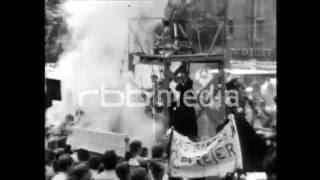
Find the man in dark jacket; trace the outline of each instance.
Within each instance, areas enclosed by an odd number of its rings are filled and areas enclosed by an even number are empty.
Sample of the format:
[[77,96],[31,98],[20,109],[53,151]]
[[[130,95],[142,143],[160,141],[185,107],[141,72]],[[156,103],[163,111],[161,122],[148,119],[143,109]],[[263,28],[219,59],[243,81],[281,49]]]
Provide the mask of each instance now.
[[192,95],[193,94],[186,92],[192,90],[193,85],[193,81],[188,77],[186,72],[182,72],[180,78],[176,87],[176,90],[179,91],[180,95],[179,103],[180,103],[176,110],[175,118],[174,120],[176,121],[175,126],[175,130],[176,130],[183,135],[193,138],[197,137],[198,133],[197,130],[196,113],[194,108],[192,105],[196,102],[190,101],[186,101],[186,97],[191,97]]

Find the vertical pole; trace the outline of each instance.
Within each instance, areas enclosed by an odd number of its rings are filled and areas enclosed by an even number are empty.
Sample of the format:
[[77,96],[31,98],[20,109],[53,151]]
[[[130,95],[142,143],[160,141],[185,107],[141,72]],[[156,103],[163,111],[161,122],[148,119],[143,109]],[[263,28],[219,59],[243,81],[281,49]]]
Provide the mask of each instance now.
[[156,96],[157,92],[156,94],[157,88],[156,90],[155,82],[152,82],[153,96],[152,107],[153,105],[152,110],[152,120],[153,124],[152,122],[153,136],[153,140],[156,141],[155,126],[156,123],[155,120],[156,122],[155,117],[155,112],[156,114],[155,107],[155,100]]
[[[168,90],[169,88],[170,81],[168,75],[169,70],[170,72],[170,62],[167,62],[164,58],[163,62],[164,60],[164,81],[163,85],[165,90]],[[164,98],[164,105],[165,111],[168,107],[167,100],[167,98]]]
[[[128,45],[127,49],[128,53],[127,51],[129,57],[129,55],[130,51],[130,31],[129,27],[130,19],[128,21],[127,27],[128,35],[127,39],[128,37]],[[128,56],[128,60],[129,58]]]
[[200,36],[200,31],[197,27],[197,35],[198,43],[198,47],[201,54],[202,52],[202,50]]
[[254,48],[255,41],[256,35],[256,0],[252,0],[252,20],[251,24],[252,28],[252,41],[251,48]]
[[228,29],[228,14],[229,10],[228,12],[229,6],[229,0],[226,0],[226,4],[225,7],[226,5],[225,13],[223,21],[224,21],[224,27],[222,33],[223,31],[222,37],[223,35],[223,45],[226,49],[227,45],[227,41]]
[[178,32],[176,31],[178,31],[176,22],[173,23],[174,31],[174,41],[175,45],[178,45],[178,39],[177,41],[178,37]]
[[[169,74],[171,73],[170,68],[170,62],[167,62],[166,59],[163,59],[164,65],[164,79],[163,86],[164,90],[168,90],[169,88],[170,82],[170,78]],[[163,112],[166,119],[163,123],[164,123],[164,130],[167,130],[169,128],[170,122],[171,121],[168,109],[170,105],[168,101],[169,98],[171,101],[171,97],[166,97],[163,101],[164,105],[164,110]],[[171,96],[171,94],[169,95]]]
[[225,103],[225,98],[226,100],[225,93],[225,78],[224,63],[225,59],[223,59],[223,62],[222,60],[220,64],[219,62],[219,72],[220,76],[218,86],[220,86],[219,88],[221,92],[221,116],[223,122],[225,119],[226,112]]
[[171,150],[173,135],[174,131],[174,127],[172,126],[170,129],[170,131],[169,142],[167,151],[168,155],[168,173],[167,171],[168,175],[168,178],[170,178],[171,170],[170,166],[171,164]]
[[221,105],[222,117],[221,117],[224,122],[226,113],[225,102],[225,98],[226,100],[225,93],[226,90],[225,85],[225,62],[229,60],[228,57],[229,57],[228,54],[229,51],[226,50],[227,46],[227,30],[228,32],[227,26],[228,22],[228,17],[229,1],[227,0],[226,3],[226,8],[224,18],[224,25],[223,32],[225,32],[221,35],[223,35],[223,44],[225,49],[224,50],[224,54],[223,58],[222,63],[219,63],[219,67],[220,77],[220,87],[219,87],[221,91]]

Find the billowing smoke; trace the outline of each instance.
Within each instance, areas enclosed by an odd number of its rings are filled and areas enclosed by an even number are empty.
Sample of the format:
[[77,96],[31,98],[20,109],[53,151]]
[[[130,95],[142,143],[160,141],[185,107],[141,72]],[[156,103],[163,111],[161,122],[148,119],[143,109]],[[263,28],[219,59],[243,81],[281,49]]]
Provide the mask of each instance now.
[[[85,114],[86,128],[94,130],[111,131],[121,132],[129,134],[131,138],[136,138],[142,140],[146,145],[150,145],[153,139],[152,130],[152,120],[144,112],[144,108],[117,107],[111,108],[101,107],[101,88],[103,83],[104,89],[124,90],[127,85],[133,80],[132,76],[128,75],[123,79],[123,61],[127,60],[128,40],[128,18],[147,16],[152,17],[163,17],[166,1],[87,1],[81,1],[69,0],[60,7],[66,12],[66,20],[69,30],[70,40],[65,46],[65,50],[58,61],[57,72],[61,78],[62,88],[62,105],[64,110],[64,114],[69,113],[73,114],[81,104]],[[79,102],[79,93],[82,94],[85,92],[89,94],[82,98],[82,102]],[[144,42],[152,35],[145,34]],[[138,87],[131,86],[133,89]],[[156,127],[161,129],[161,126]]]

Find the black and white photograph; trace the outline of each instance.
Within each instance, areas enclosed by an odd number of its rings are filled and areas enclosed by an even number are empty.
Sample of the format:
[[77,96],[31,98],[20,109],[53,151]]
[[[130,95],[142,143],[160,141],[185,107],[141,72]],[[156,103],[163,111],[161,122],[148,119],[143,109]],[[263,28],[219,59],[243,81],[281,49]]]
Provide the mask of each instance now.
[[45,180],[278,180],[277,152],[277,0],[44,0],[45,10],[44,45],[45,55],[44,72],[45,109],[44,158]]

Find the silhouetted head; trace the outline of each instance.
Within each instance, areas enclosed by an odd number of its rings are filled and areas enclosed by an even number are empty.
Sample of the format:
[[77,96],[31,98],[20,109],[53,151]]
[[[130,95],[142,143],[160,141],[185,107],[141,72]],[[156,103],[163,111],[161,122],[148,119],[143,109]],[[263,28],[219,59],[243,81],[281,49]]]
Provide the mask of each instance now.
[[152,156],[151,154],[152,158],[162,158],[164,153],[164,148],[162,146],[158,145],[154,146],[152,148]]
[[131,176],[131,180],[146,180],[147,178],[147,173],[145,169],[141,167],[136,167],[138,168],[134,168],[132,171]]
[[81,162],[88,161],[90,156],[89,151],[88,151],[84,149],[79,149],[77,152],[77,156],[79,161]]
[[142,148],[142,142],[138,140],[135,140],[130,143],[130,147],[128,148],[130,148],[130,152],[135,156],[136,155],[141,154]]
[[90,169],[97,170],[98,170],[99,165],[101,161],[100,157],[96,155],[93,155],[89,157],[89,165]]
[[118,158],[117,155],[114,150],[109,150],[111,151],[106,151],[103,156],[102,159],[102,161],[104,165],[104,169],[107,170],[111,170],[115,169],[115,166],[116,168]]
[[90,171],[88,166],[87,165],[82,163],[83,164],[81,164],[74,166],[74,167],[71,173],[71,179],[74,180],[90,180],[92,179],[92,175]]
[[130,176],[130,168],[128,162],[124,161],[125,162],[122,162],[116,165],[115,171],[117,176],[120,180],[129,180]]
[[164,168],[163,164],[162,164],[159,162],[154,161],[150,161],[150,167],[151,173],[154,179],[155,180],[162,180],[162,179],[164,175]]
[[68,154],[64,154],[62,155],[58,158],[58,159],[56,163],[57,169],[58,171],[65,172],[69,172],[71,169],[73,164],[73,160],[71,156]]

